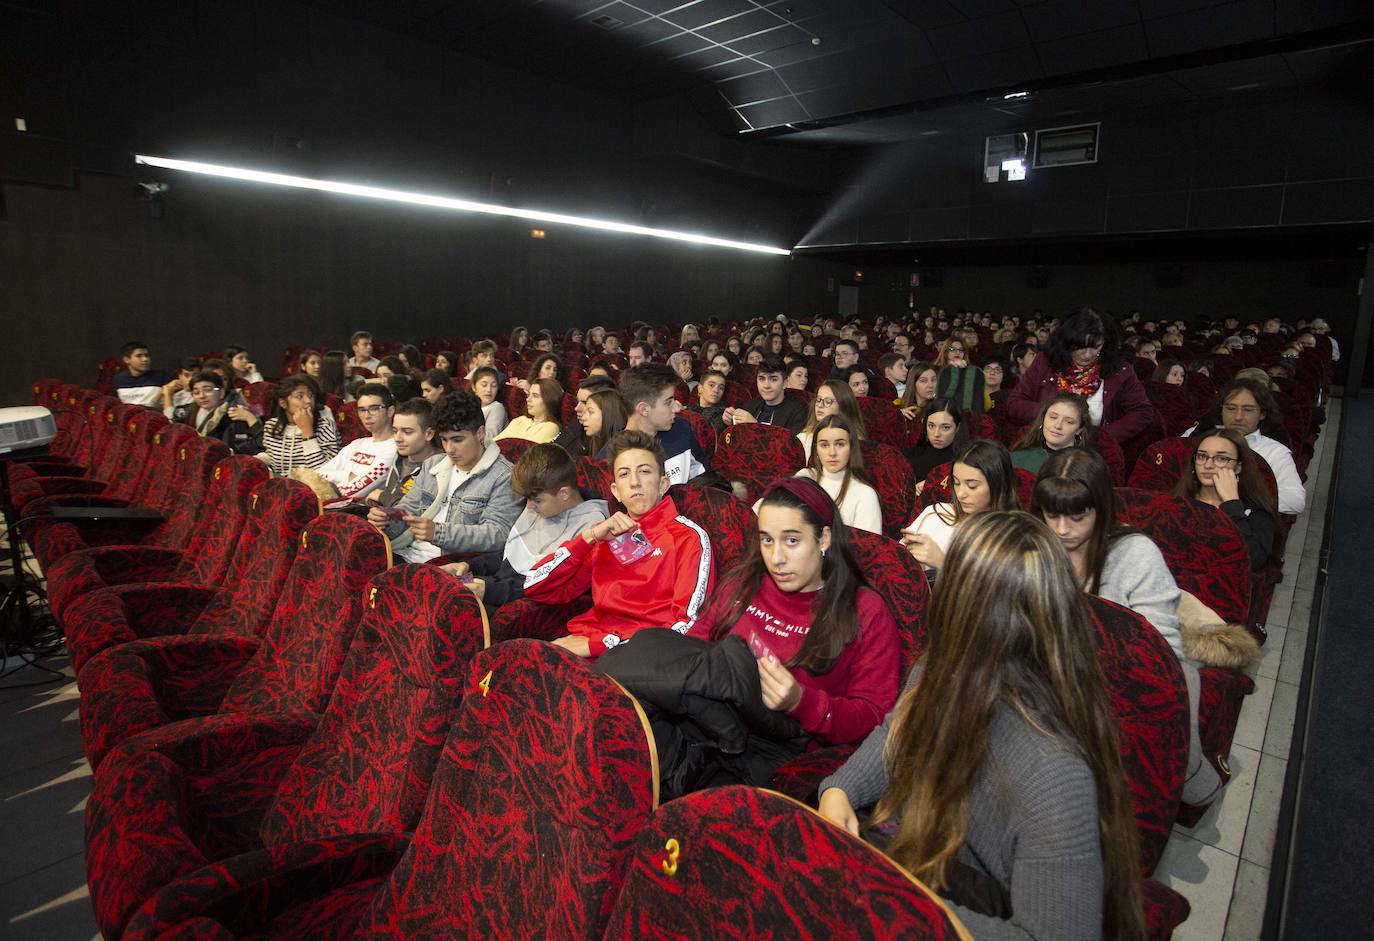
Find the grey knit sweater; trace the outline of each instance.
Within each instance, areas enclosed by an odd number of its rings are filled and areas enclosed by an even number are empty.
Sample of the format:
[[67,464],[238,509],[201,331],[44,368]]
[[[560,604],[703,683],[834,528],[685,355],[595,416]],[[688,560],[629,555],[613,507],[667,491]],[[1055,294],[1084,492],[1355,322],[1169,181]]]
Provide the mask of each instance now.
[[[1091,771],[1076,752],[1034,728],[1010,708],[999,707],[988,728],[988,760],[971,793],[967,839],[959,854],[960,861],[993,877],[1009,894],[1013,915],[1007,920],[980,915],[955,904],[952,908],[977,941],[1098,941],[1102,930],[1104,882],[1095,787]],[[883,752],[892,718],[891,712],[841,768],[819,785],[819,794],[834,786],[844,791],[855,808],[871,807],[889,787]],[[906,681],[911,689],[921,668],[919,663]]]

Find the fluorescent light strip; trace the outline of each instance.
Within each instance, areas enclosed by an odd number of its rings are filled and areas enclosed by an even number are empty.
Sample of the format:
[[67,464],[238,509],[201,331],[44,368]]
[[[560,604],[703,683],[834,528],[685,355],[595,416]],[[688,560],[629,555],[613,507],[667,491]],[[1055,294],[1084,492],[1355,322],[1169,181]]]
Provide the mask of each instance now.
[[787,249],[677,231],[543,211],[520,209],[473,201],[370,186],[322,180],[178,159],[137,154],[134,161],[138,164],[212,176],[433,207],[517,218],[538,222],[567,225],[784,256],[792,253]]

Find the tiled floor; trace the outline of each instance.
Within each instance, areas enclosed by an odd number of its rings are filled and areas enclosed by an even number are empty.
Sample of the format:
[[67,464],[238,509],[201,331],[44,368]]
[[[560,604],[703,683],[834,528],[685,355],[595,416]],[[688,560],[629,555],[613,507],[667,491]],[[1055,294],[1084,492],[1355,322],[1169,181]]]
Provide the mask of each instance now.
[[[1289,574],[1276,593],[1264,655],[1252,669],[1258,689],[1245,702],[1231,759],[1234,776],[1223,797],[1193,831],[1177,828],[1156,875],[1189,898],[1193,915],[1173,936],[1178,941],[1251,941],[1258,938],[1268,884],[1269,867],[1303,661],[1333,446],[1329,434],[1319,442],[1308,484],[1309,510],[1291,533],[1285,567]],[[81,941],[98,938],[85,887],[82,824],[91,775],[79,740],[77,685],[70,678],[29,688],[20,685],[45,679],[37,670],[25,669],[0,681],[0,851],[0,937],[10,941]],[[1337,428],[1340,404],[1334,401],[1327,429]],[[46,661],[71,676],[64,657]]]
[[[1277,587],[1267,626],[1268,638],[1260,659],[1248,671],[1255,679],[1256,691],[1245,700],[1229,761],[1234,775],[1223,796],[1193,829],[1176,827],[1155,876],[1190,899],[1192,916],[1173,935],[1175,941],[1253,941],[1259,939],[1270,875],[1270,866],[1300,683],[1304,666],[1334,448],[1334,433],[1321,437],[1309,469],[1307,510],[1291,531],[1286,551],[1284,582]],[[1330,433],[1338,427],[1341,402],[1332,401],[1326,427]]]

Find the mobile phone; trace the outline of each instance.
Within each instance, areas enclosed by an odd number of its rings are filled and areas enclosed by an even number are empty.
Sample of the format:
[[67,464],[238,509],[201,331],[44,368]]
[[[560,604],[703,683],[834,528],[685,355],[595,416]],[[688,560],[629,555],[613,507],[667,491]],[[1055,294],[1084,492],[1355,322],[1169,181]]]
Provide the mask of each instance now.
[[390,519],[396,521],[401,521],[407,515],[405,511],[399,507],[387,507],[381,508],[383,513]]

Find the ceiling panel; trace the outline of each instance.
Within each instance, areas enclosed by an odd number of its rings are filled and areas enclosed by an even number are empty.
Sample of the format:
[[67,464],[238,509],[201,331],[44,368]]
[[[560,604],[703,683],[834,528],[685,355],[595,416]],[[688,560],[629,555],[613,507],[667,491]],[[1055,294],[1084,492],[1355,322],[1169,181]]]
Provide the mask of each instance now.
[[1086,4],[1079,0],[1046,0],[1048,1],[1021,11],[1032,39],[1039,43],[1070,36],[1097,32],[1139,23],[1140,15],[1138,0],[1094,0]]
[[1025,24],[1020,13],[1013,12],[993,15],[959,24],[944,27],[930,31],[930,40],[938,58],[945,60],[1002,51],[1029,46],[1030,40]]

